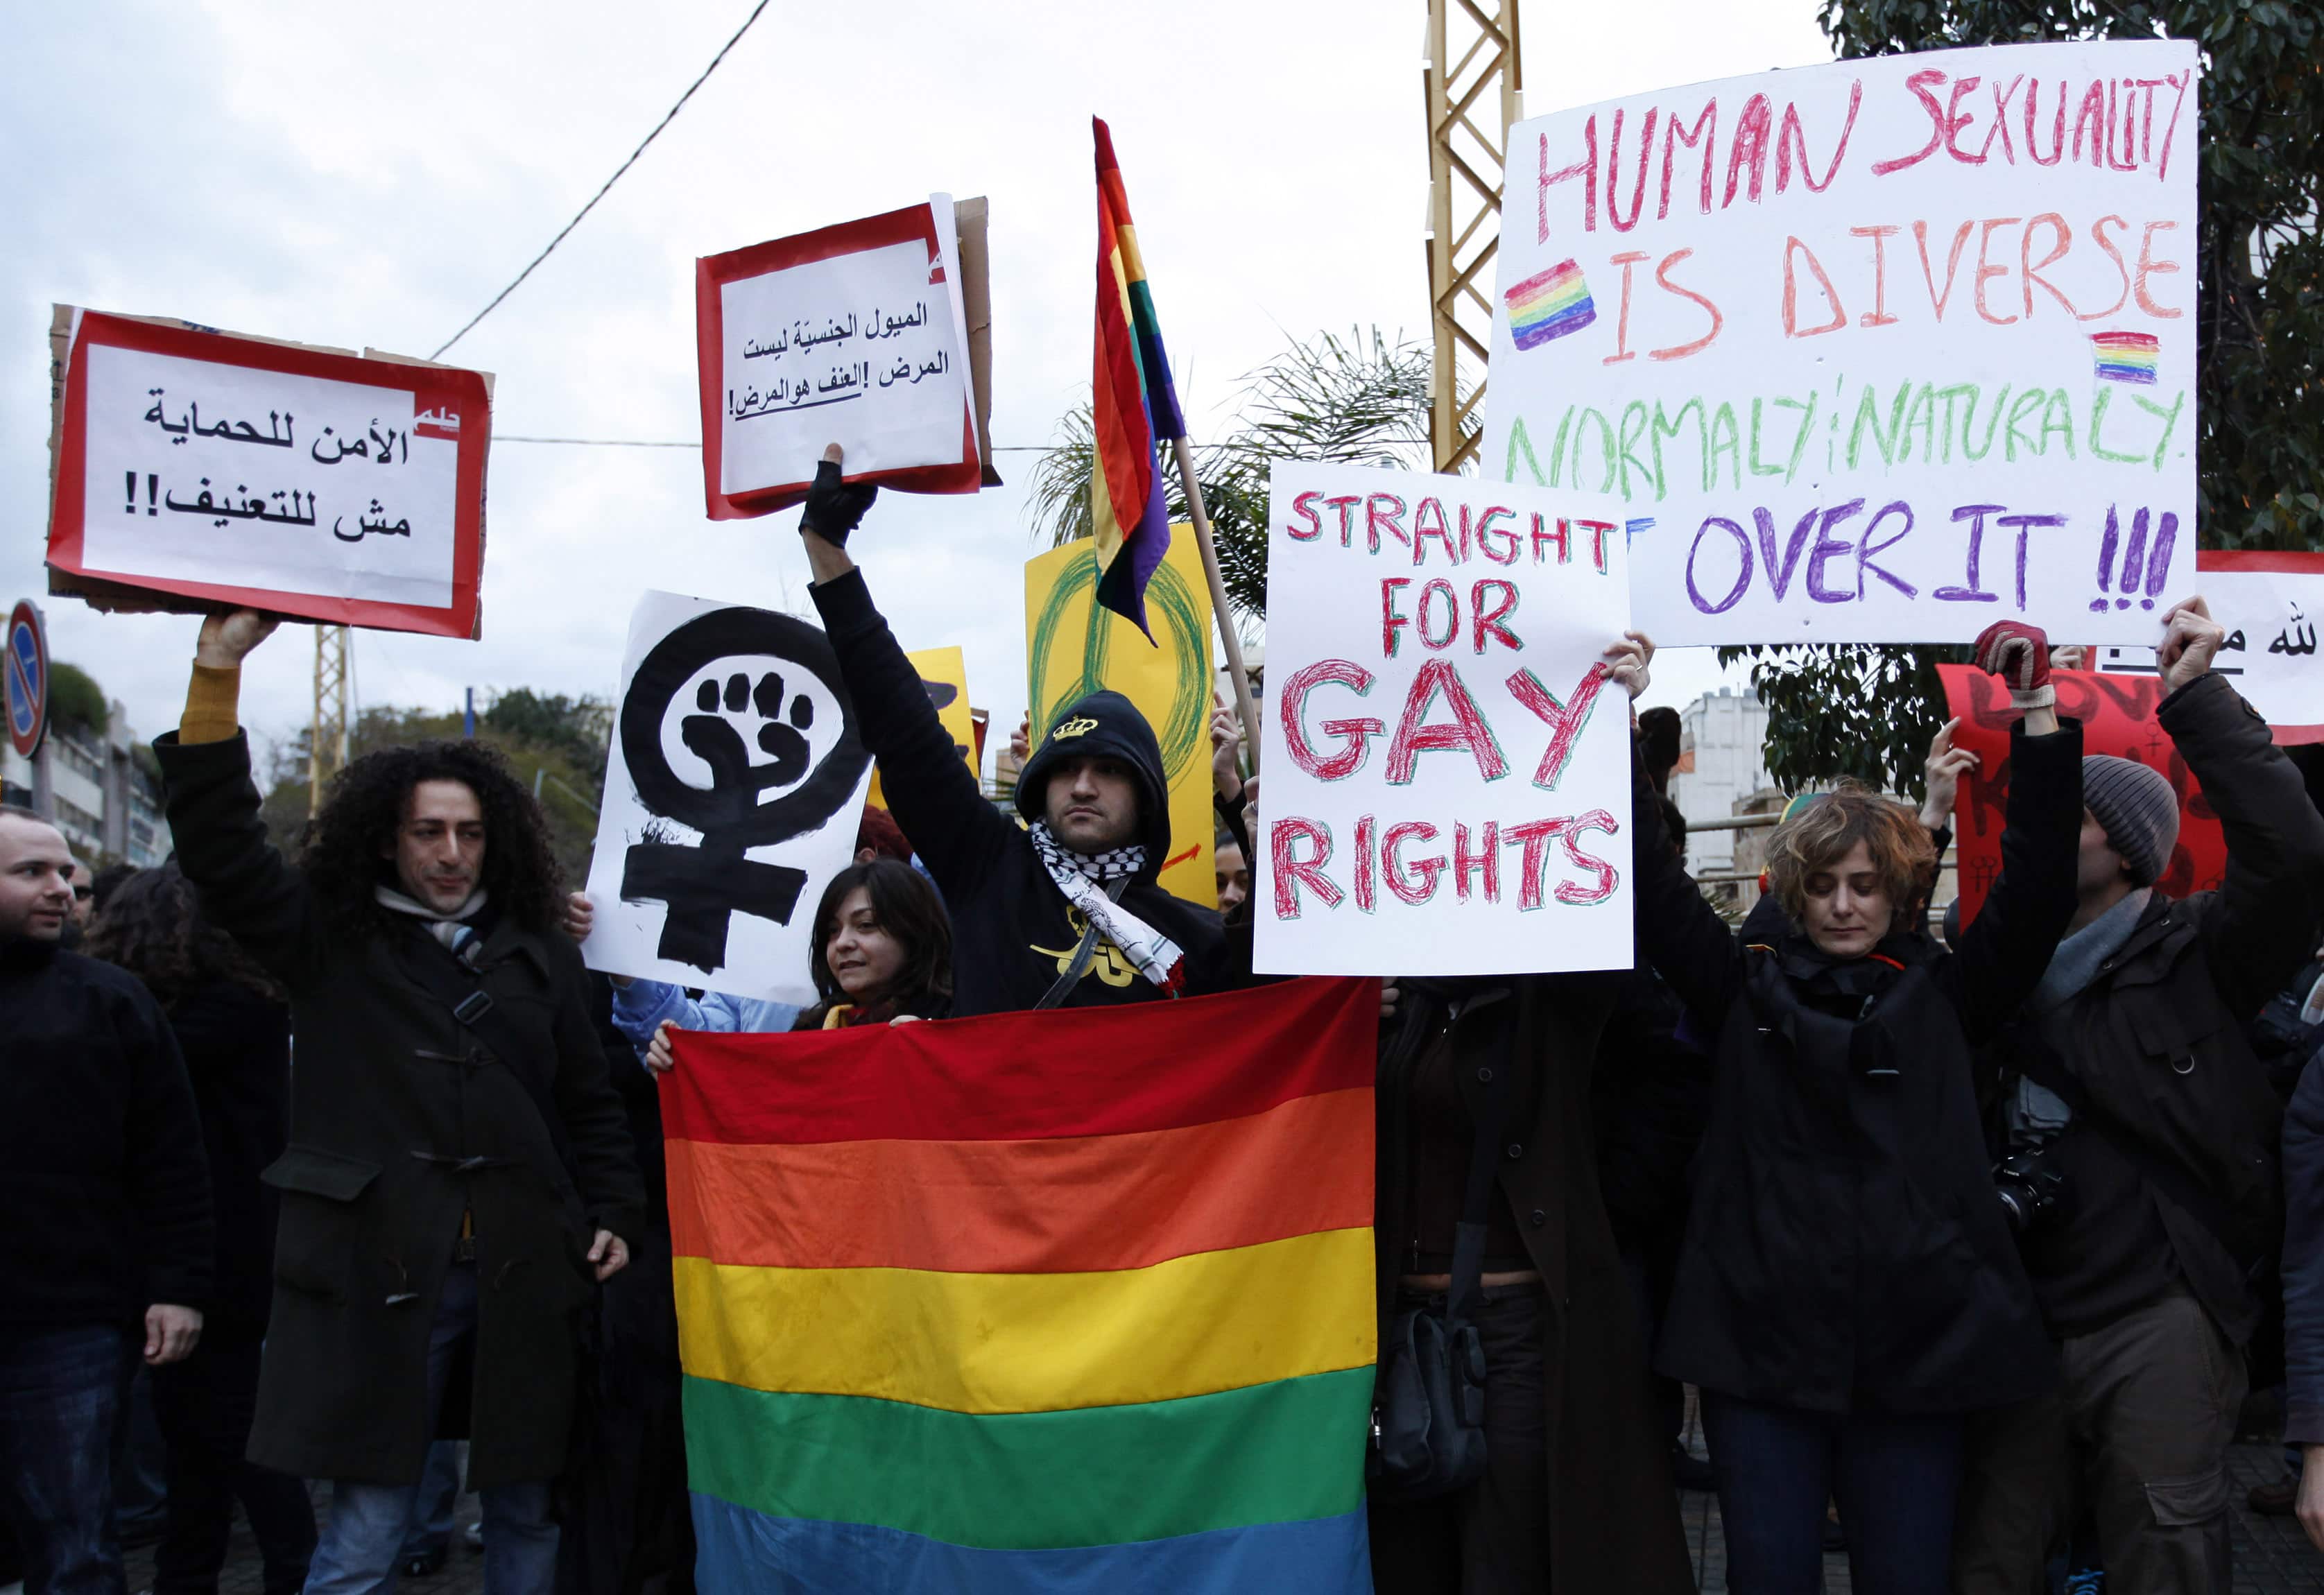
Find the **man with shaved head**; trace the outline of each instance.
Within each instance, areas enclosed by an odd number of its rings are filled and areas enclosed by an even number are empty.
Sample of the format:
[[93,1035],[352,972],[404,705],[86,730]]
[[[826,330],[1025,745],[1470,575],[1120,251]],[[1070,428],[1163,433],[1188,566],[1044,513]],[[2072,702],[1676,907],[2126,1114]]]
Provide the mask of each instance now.
[[60,945],[75,910],[75,860],[60,832],[31,810],[0,806],[0,1504],[25,1553],[25,1595],[120,1595],[124,1577],[113,1521],[109,1443],[132,1356],[157,1366],[183,1359],[198,1340],[212,1265],[211,1219],[203,1138],[190,1086],[172,1031],[155,1000],[135,977]]

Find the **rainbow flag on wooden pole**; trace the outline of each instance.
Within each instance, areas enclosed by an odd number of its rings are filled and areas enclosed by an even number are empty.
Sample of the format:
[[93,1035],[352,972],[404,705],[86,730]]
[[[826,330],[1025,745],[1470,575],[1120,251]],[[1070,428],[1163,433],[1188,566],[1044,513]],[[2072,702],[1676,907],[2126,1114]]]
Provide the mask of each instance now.
[[688,1461],[702,1589],[1090,1595],[1367,1595],[1370,1586],[1362,1477],[1377,1349],[1371,1231],[1376,983],[1309,980],[1179,1002],[779,1036],[679,1034],[677,1067],[662,1084]]
[[1183,436],[1185,429],[1108,124],[1093,116],[1100,231],[1092,420],[1096,456],[1092,483],[1092,514],[1099,572],[1096,602],[1132,621],[1151,638],[1144,611],[1144,586],[1169,545],[1169,524],[1156,455],[1159,442]]
[[1145,617],[1144,587],[1168,548],[1170,528],[1155,452],[1165,441],[1171,445],[1200,549],[1249,751],[1256,767],[1259,724],[1206,512],[1108,124],[1093,116],[1100,229],[1093,410],[1094,453],[1091,507],[1098,570],[1096,603],[1130,620],[1153,641]]

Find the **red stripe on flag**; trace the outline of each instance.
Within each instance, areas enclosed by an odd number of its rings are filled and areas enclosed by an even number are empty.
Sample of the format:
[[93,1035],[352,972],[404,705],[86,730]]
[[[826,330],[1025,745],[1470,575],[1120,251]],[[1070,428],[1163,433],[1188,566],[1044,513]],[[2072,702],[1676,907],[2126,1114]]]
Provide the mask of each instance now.
[[1304,1095],[1372,1085],[1376,1064],[1379,982],[1370,979],[1305,979],[1204,998],[831,1031],[759,1035],[675,1031],[678,1065],[660,1086],[665,1133],[669,1139],[735,1144],[896,1139],[1016,1139],[1152,1131],[1251,1115]]

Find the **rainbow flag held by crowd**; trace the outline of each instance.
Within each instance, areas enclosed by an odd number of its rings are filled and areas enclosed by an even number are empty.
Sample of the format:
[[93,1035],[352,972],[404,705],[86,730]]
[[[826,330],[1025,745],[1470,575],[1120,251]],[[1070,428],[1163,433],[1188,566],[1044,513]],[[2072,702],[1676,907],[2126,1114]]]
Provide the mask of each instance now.
[[1097,603],[1135,622],[1152,640],[1145,616],[1144,588],[1170,543],[1169,521],[1156,450],[1185,432],[1108,124],[1093,116],[1100,237],[1097,277],[1093,417],[1094,452],[1091,508],[1098,567]]
[[662,1091],[688,1464],[702,1589],[1068,1595],[1369,1595],[1363,1473],[1376,1351],[1372,1203],[1376,982],[1310,979],[1187,1000],[786,1035],[680,1034]]
[[1509,288],[1505,294],[1515,346],[1520,352],[1579,330],[1596,320],[1594,303],[1576,261],[1570,259]]
[[2091,334],[2096,380],[2151,385],[2157,382],[2160,355],[2159,338],[2155,335],[2119,331]]

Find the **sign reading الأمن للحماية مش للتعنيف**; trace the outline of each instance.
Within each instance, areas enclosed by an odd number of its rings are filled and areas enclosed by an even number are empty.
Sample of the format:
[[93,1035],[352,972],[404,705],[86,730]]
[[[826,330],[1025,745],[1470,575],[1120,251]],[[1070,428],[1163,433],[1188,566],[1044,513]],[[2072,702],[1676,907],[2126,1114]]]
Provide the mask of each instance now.
[[1268,973],[1448,975],[1628,968],[1632,963],[1629,699],[1601,658],[1627,628],[1628,576],[1619,505],[1605,496],[1512,486],[1480,479],[1276,460],[1269,491],[1268,708],[1264,717],[1255,968]]
[[57,477],[48,539],[48,563],[61,575],[205,602],[241,604],[339,623],[459,636],[475,634],[482,558],[483,488],[491,417],[486,378],[475,372],[253,338],[180,324],[60,309]]
[[1510,134],[1482,468],[1513,482],[1615,494],[1631,534],[1634,618],[1659,644],[1967,641],[1996,619],[2024,619],[2082,641],[2151,644],[2171,601],[2190,590],[2195,527],[2194,271],[2199,73],[2194,43],[2156,40],[1997,46],[1841,61],[1633,96],[1522,122]]

